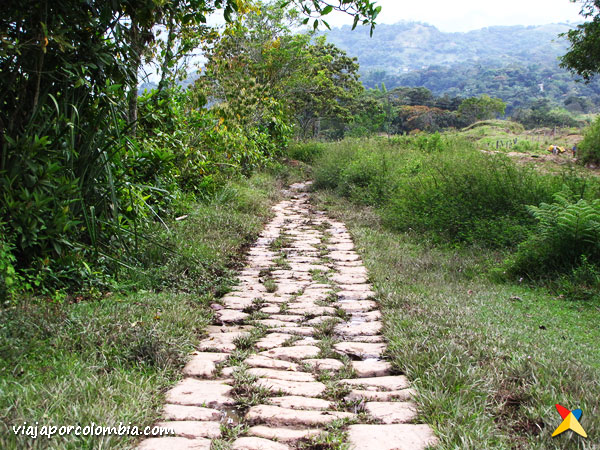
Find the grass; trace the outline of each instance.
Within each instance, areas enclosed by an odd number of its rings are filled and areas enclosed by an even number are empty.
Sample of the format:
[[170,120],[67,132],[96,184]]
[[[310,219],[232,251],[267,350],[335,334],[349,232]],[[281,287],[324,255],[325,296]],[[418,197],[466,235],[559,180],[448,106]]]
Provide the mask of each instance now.
[[[353,204],[324,190],[318,193],[318,204],[347,224],[376,287],[384,315],[386,336],[389,341],[388,355],[396,370],[407,375],[418,392],[419,421],[431,424],[440,440],[440,449],[472,448],[517,449],[572,449],[595,448],[600,430],[600,348],[597,344],[600,340],[600,307],[597,303],[569,302],[551,296],[545,290],[516,283],[497,284],[485,277],[485,270],[500,260],[497,253],[488,250],[440,246],[414,232],[402,233],[388,230],[374,209]],[[571,409],[581,408],[583,412],[582,424],[590,437],[587,441],[569,433],[551,439],[551,434],[561,420],[554,407],[557,402]]]
[[123,448],[135,445],[138,438],[118,436],[93,437],[75,436],[31,439],[25,436],[15,436],[10,427],[24,422],[56,425],[95,424],[110,426],[122,423],[144,427],[158,420],[164,399],[163,393],[179,379],[181,368],[202,336],[203,328],[213,319],[209,305],[235,282],[235,271],[242,264],[243,251],[255,238],[271,213],[269,206],[280,197],[275,174],[259,173],[248,179],[230,182],[212,198],[201,204],[188,205],[187,220],[168,223],[170,232],[160,231],[155,234],[155,240],[172,249],[172,253],[150,243],[143,249],[144,266],[121,281],[115,292],[96,299],[75,299],[61,302],[37,298],[23,298],[16,306],[0,310],[0,449],[34,448],[67,449]]

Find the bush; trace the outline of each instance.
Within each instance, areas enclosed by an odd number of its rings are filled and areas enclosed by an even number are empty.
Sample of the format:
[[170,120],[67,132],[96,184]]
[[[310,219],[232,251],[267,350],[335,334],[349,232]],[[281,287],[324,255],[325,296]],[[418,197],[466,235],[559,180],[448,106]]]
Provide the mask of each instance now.
[[578,160],[584,164],[600,164],[600,116],[595,121],[586,131],[583,140],[578,145]]
[[286,155],[291,159],[302,161],[308,163],[312,163],[323,152],[325,147],[324,144],[316,142],[295,142],[290,145]]
[[348,139],[340,143],[330,144],[314,165],[315,187],[333,189],[339,194],[359,203],[378,206],[387,226],[401,231],[414,230],[428,233],[440,240],[496,247],[515,246],[526,238],[535,221],[527,212],[526,206],[552,200],[552,193],[560,190],[567,179],[553,175],[541,174],[533,169],[521,167],[504,155],[489,155],[476,150],[471,143],[461,139],[452,139],[436,134],[423,134],[412,137],[397,137],[390,139],[358,140]]
[[581,198],[577,199],[568,189],[555,194],[553,203],[543,203],[538,207],[531,206],[527,209],[537,221],[536,228],[519,248],[515,256],[506,263],[508,272],[514,275],[523,275],[533,278],[549,278],[558,273],[569,272],[582,265],[582,261],[600,267],[600,200],[587,201]]

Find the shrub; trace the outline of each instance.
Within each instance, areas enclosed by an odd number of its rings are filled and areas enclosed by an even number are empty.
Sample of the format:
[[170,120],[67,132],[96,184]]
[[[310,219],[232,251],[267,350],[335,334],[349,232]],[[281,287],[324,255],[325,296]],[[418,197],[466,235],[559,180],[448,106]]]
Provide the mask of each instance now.
[[308,163],[312,163],[317,157],[321,155],[325,147],[324,144],[316,142],[295,142],[289,146],[287,154],[289,158],[302,161]]
[[586,164],[590,163],[595,164],[600,164],[600,117],[595,120],[595,121],[587,130],[585,133],[584,138],[578,145],[578,158],[581,163]]
[[581,198],[577,199],[568,189],[555,194],[553,203],[543,203],[538,207],[531,206],[527,209],[537,221],[536,228],[519,248],[515,256],[506,264],[509,273],[528,276],[532,278],[548,278],[557,273],[562,273],[570,271],[581,265],[582,261],[600,267],[600,200],[587,201]]
[[525,205],[549,199],[550,193],[558,188],[558,184],[549,177],[539,175],[532,170],[520,167],[501,155],[488,155],[471,150],[466,142],[461,147],[430,155],[421,160],[421,168],[412,176],[403,178],[385,213],[386,221],[391,227],[402,230],[414,229],[431,233],[446,240],[464,242],[494,247],[513,246],[525,238],[528,228],[533,223],[526,210]]

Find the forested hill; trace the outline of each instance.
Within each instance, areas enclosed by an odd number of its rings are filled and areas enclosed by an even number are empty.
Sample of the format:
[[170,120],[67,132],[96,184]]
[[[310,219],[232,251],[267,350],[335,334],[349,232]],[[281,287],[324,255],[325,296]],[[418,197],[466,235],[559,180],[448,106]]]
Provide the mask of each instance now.
[[412,22],[402,22],[392,25],[379,24],[371,38],[368,29],[358,28],[351,32],[349,25],[326,32],[328,40],[354,56],[358,57],[363,84],[370,88],[383,84],[389,89],[399,86],[426,87],[437,95],[447,94],[466,97],[486,94],[501,98],[507,103],[509,112],[515,108],[528,105],[542,97],[562,106],[572,103],[574,97],[583,98],[592,106],[600,107],[600,82],[596,81],[589,84],[577,82],[569,72],[559,67],[557,59],[567,51],[568,43],[557,35],[571,28],[566,24],[552,24],[540,26],[511,26],[493,27],[462,33],[445,33],[428,24]]
[[379,24],[370,39],[368,29],[358,28],[351,32],[349,25],[326,32],[328,40],[359,59],[363,71],[382,69],[394,73],[401,73],[408,70],[419,70],[431,65],[451,65],[458,62],[463,63],[482,62],[510,64],[515,63],[531,64],[529,63],[552,64],[566,51],[567,43],[557,35],[570,29],[568,24],[554,24],[539,26],[504,26],[485,28],[464,33],[445,33],[430,25],[414,22],[400,22],[393,25]]

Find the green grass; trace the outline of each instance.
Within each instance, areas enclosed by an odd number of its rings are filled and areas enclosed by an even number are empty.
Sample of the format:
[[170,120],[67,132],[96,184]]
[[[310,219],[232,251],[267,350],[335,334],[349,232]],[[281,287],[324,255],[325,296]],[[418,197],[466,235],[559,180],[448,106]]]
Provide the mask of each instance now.
[[[360,207],[323,190],[318,195],[318,203],[347,224],[373,280],[384,315],[386,336],[389,341],[388,355],[397,370],[407,375],[418,392],[419,421],[431,424],[440,439],[440,449],[555,449],[596,448],[600,431],[600,328],[600,305],[596,303],[569,302],[550,296],[546,291],[519,284],[495,284],[485,276],[486,269],[500,262],[499,255],[488,250],[436,246],[421,234],[393,232],[384,226],[378,214],[368,207]],[[554,407],[555,403],[583,410],[582,424],[591,438],[585,440],[568,433],[554,439],[550,436],[561,420]]]
[[[40,448],[67,449],[127,448],[135,445],[139,438],[118,436],[102,437],[55,437],[50,441],[40,437],[35,441],[25,436],[15,436],[11,428],[24,422],[56,425],[97,424],[105,426],[117,425],[121,422],[142,427],[151,424],[160,417],[165,391],[178,380],[182,366],[202,336],[203,329],[212,319],[209,304],[235,282],[235,270],[241,265],[244,248],[254,240],[271,213],[269,206],[279,198],[279,186],[273,174],[261,173],[250,178],[231,182],[204,203],[188,206],[186,220],[167,223],[170,231],[156,231],[153,241],[143,247],[144,265],[121,280],[114,293],[93,299],[67,298],[62,303],[45,299],[22,299],[14,306],[0,311],[0,449]],[[295,181],[297,174],[283,172],[284,181]],[[164,246],[171,248],[174,252],[165,251]]]

